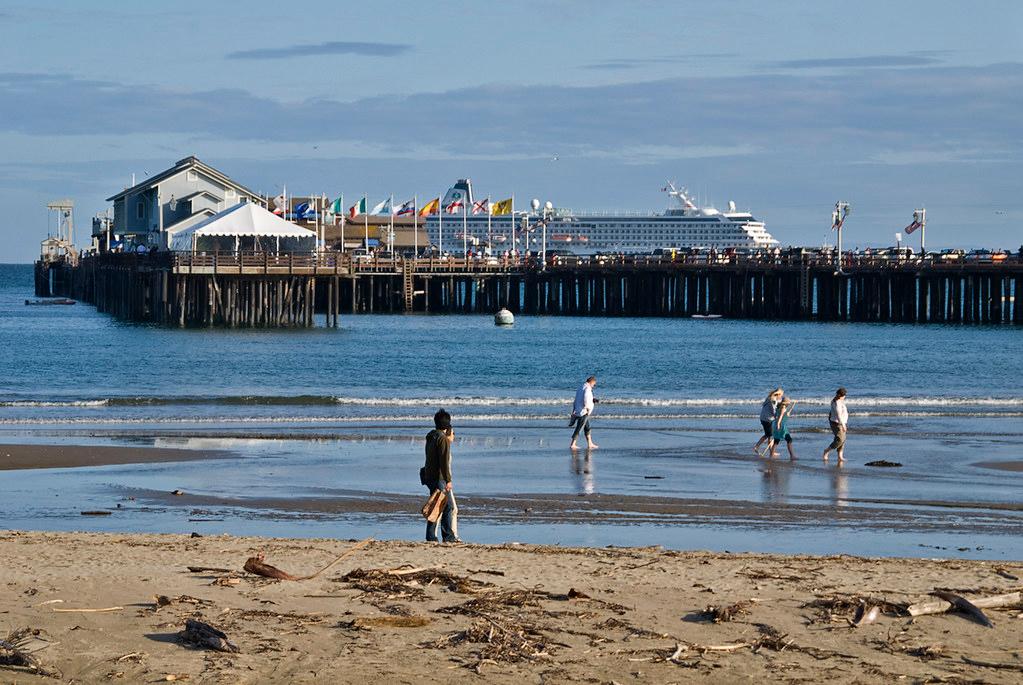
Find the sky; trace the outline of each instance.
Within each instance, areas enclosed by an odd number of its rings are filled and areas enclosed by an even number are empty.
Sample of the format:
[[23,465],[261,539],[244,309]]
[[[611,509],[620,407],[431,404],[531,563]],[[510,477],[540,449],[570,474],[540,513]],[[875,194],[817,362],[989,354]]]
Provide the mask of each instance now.
[[255,191],[357,197],[435,197],[459,178],[471,177],[477,195],[539,199],[579,210],[664,210],[668,199],[660,190],[669,179],[687,187],[707,203],[751,210],[784,245],[820,245],[833,240],[830,212],[838,199],[854,207],[845,229],[845,246],[890,245],[918,207],[927,207],[927,247],[1019,247],[1023,240],[1023,158],[1023,1],[950,2],[945,0],[769,2],[761,0],[588,2],[565,0],[485,2],[313,1],[235,3],[182,0],[172,3],[0,0],[0,222],[0,262],[32,262],[53,223],[45,203],[67,197],[74,200],[78,236],[88,235],[92,215],[109,207],[104,198],[193,154]]

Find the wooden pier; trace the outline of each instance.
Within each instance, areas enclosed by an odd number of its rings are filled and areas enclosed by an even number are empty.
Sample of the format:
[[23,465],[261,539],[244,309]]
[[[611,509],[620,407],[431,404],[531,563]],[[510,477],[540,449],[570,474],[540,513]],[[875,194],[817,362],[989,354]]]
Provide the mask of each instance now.
[[337,326],[344,313],[487,313],[506,307],[514,313],[569,316],[678,317],[709,315],[744,319],[922,323],[1023,324],[1023,311],[1017,294],[1023,291],[1023,262],[1014,258],[998,263],[903,261],[846,258],[840,273],[828,260],[813,257],[693,258],[665,259],[641,257],[542,264],[530,261],[437,258],[427,259],[356,260],[342,253],[277,255],[266,253],[216,254],[160,253],[153,255],[114,254],[86,257],[74,265],[64,262],[37,262],[36,295],[75,298],[123,320],[178,326],[277,327]]

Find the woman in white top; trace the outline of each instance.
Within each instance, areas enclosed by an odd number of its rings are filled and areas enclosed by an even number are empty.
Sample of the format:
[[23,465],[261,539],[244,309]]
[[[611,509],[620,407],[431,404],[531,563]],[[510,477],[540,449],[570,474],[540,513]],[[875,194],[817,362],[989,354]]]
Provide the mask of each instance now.
[[845,387],[839,387],[832,401],[828,418],[834,437],[833,442],[823,451],[823,460],[828,461],[830,450],[836,450],[839,462],[844,461],[844,445],[846,440],[848,413],[845,402],[846,394]]
[[768,394],[762,404],[759,418],[763,429],[763,435],[753,447],[753,452],[760,456],[760,447],[765,441],[769,441],[772,435],[772,425],[776,415],[777,406],[783,397],[783,389],[779,387],[769,393]]

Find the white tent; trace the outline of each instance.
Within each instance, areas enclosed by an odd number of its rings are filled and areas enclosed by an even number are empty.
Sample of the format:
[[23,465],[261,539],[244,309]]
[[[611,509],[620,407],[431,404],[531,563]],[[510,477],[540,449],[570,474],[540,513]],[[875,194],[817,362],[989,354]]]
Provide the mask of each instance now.
[[174,251],[201,251],[205,252],[250,250],[276,252],[314,251],[316,247],[316,232],[286,221],[254,203],[242,202],[192,226],[183,228],[169,236],[169,248]]

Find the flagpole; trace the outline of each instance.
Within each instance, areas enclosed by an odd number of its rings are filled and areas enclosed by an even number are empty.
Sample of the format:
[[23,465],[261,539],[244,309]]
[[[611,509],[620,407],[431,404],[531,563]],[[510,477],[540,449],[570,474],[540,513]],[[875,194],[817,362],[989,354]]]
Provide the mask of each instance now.
[[362,208],[364,212],[364,249],[369,250],[368,239],[368,194],[364,194],[364,200]]
[[511,200],[510,222],[512,245],[513,252],[517,250],[515,226],[514,203],[515,194],[513,193]]
[[438,213],[438,251],[441,256],[443,255],[443,218],[444,208],[441,204],[441,200],[439,198],[437,207]]
[[413,260],[417,259],[419,254],[418,251],[418,206],[417,195],[414,195],[413,203],[414,207],[413,215],[414,217],[414,249]]
[[488,247],[492,253],[493,252],[492,245],[492,217],[491,198],[488,194],[487,201],[488,229],[487,232],[488,243]]
[[463,204],[463,258],[466,258],[467,254],[467,223],[468,201],[467,197],[467,202]]
[[389,252],[393,252],[394,221],[394,216],[393,193],[390,196],[390,222],[388,238],[389,248]]
[[340,252],[344,253],[345,249],[344,236],[345,214],[344,201],[344,196],[342,191],[340,199],[341,199],[341,204],[340,208],[342,209],[341,215],[340,234],[341,241]]

